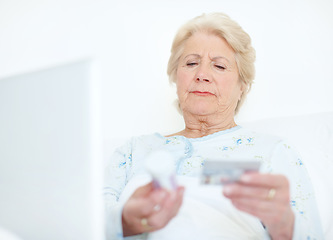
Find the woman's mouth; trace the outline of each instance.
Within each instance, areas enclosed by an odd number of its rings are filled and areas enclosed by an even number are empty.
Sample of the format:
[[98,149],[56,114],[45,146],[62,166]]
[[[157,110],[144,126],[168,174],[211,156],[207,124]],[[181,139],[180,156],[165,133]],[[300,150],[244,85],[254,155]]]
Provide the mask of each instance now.
[[215,95],[213,93],[205,91],[192,91],[189,93],[192,93],[198,96],[210,96]]

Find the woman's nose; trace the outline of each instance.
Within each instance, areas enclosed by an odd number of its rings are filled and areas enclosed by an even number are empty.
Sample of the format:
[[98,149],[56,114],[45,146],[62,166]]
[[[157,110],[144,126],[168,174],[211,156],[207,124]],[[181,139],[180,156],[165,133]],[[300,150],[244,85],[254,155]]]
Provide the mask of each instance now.
[[196,81],[210,82],[211,81],[207,78],[203,78],[199,76],[197,76]]
[[200,81],[204,82],[208,82],[208,83],[212,81],[212,79],[209,69],[210,71],[209,66],[204,66],[203,65],[199,66],[199,67],[195,77],[195,80],[200,82]]

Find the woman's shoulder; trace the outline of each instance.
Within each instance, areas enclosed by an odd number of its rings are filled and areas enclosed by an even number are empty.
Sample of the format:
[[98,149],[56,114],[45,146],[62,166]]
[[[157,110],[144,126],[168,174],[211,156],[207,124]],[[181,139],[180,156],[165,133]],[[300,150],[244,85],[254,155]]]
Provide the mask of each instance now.
[[277,142],[284,141],[284,138],[281,136],[280,136],[265,132],[256,130],[246,127],[242,127],[238,130],[240,131],[235,132],[235,134],[242,135],[251,135],[254,137],[261,139],[265,141],[269,141]]
[[274,147],[277,145],[284,144],[288,144],[288,140],[281,136],[268,133],[255,130],[245,127],[240,127],[238,131],[233,132],[230,137],[236,140],[237,141],[241,141],[254,144],[259,146],[266,147],[270,147],[268,146]]
[[218,141],[221,139],[227,139],[231,140],[238,139],[243,140],[241,139],[246,139],[249,141],[258,140],[269,143],[275,143],[280,142],[284,140],[283,137],[251,129],[252,128],[250,128],[239,126],[232,131],[223,131],[210,135],[208,139],[216,140]]

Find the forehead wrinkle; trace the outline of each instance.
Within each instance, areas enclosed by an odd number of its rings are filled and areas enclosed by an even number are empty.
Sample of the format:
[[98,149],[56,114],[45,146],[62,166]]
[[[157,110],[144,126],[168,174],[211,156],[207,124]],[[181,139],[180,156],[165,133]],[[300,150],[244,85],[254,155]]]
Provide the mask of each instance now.
[[[220,56],[212,57],[209,56],[210,60],[215,61],[215,60],[222,59],[226,60],[230,65],[231,63],[231,62],[228,58],[224,56]],[[198,54],[189,54],[185,56],[184,59],[188,58],[189,57],[202,58],[202,56]]]
[[201,58],[202,57],[198,54],[189,54],[185,56],[184,59],[185,59],[192,56],[197,58]]
[[231,62],[227,57],[223,56],[219,56],[211,57],[209,55],[209,58],[213,61],[220,59],[224,59],[225,60],[230,64],[231,64]]

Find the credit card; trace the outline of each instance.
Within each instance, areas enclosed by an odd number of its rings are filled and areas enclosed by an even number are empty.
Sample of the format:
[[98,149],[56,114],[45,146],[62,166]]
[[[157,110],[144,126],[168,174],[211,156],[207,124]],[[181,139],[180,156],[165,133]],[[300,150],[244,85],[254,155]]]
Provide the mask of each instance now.
[[259,171],[261,163],[260,161],[252,160],[241,160],[243,161],[235,160],[205,160],[203,168],[201,178],[200,180],[201,184],[210,184],[221,185],[231,183],[238,181],[241,176],[242,175],[247,172],[255,172]]

